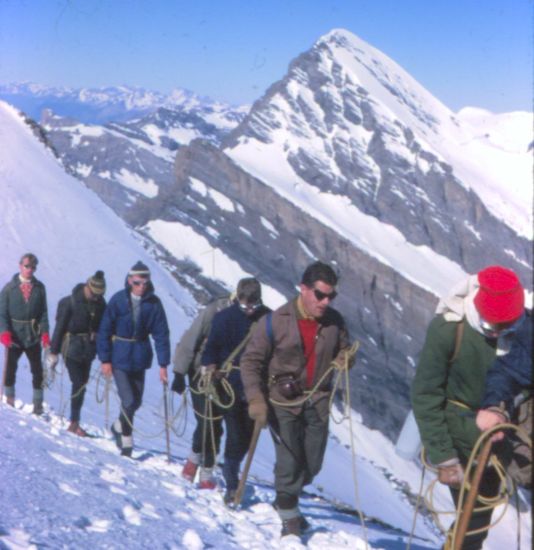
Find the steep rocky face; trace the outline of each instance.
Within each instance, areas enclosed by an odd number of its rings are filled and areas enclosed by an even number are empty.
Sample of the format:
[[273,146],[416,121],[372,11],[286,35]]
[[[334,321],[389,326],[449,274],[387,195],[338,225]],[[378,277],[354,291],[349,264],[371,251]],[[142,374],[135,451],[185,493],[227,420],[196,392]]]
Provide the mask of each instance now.
[[[356,366],[351,375],[353,402],[367,424],[392,436],[397,433],[408,405],[409,384],[424,332],[421,328],[428,323],[436,301],[433,295],[410,282],[392,268],[365,253],[327,226],[322,224],[289,201],[283,199],[268,185],[250,176],[219,150],[208,143],[196,140],[189,147],[178,150],[175,166],[176,183],[164,189],[154,199],[142,199],[128,212],[127,221],[136,227],[145,226],[152,220],[177,221],[190,226],[248,271],[257,275],[263,283],[273,286],[289,297],[295,295],[295,285],[307,265],[317,257],[333,263],[342,275],[336,305],[345,316],[351,335],[362,343]],[[233,206],[221,208],[212,193],[221,193]]]

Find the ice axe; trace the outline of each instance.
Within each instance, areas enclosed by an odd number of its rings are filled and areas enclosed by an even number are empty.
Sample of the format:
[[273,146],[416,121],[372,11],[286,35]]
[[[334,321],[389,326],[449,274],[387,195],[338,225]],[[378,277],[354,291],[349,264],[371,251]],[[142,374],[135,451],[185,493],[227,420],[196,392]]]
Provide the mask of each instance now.
[[0,387],[0,403],[2,402],[3,398],[5,383],[7,373],[8,353],[8,349],[6,346],[5,350],[3,368]]
[[243,471],[235,496],[234,501],[234,507],[236,508],[240,505],[243,495],[248,475],[250,468],[254,455],[260,434],[263,426],[260,421],[256,420],[254,426],[254,428],[250,444],[247,455],[247,457]]
[[166,447],[167,453],[167,462],[169,463],[171,462],[170,441],[169,418],[168,409],[168,386],[167,382],[163,382],[163,387],[164,412],[165,422]]

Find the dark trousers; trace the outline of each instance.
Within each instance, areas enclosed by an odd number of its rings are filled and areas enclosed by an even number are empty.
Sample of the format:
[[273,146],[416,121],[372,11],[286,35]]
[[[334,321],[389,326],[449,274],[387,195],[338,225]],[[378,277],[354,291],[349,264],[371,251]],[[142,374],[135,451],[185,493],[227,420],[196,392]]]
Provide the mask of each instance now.
[[128,372],[118,369],[113,369],[113,375],[121,403],[121,411],[119,419],[121,423],[122,433],[125,436],[131,436],[133,429],[133,423],[135,412],[141,407],[145,380],[145,370],[133,372]]
[[[499,487],[499,479],[493,468],[487,468],[482,478],[479,488],[479,494],[485,497],[493,497],[497,495]],[[467,528],[467,532],[490,526],[493,509],[486,510],[488,511],[474,512],[472,515]],[[465,537],[461,550],[477,550],[481,549],[484,541],[488,534],[487,530],[481,533]],[[451,495],[457,507],[460,491],[456,489],[450,488]],[[465,504],[468,492],[464,493],[463,503]],[[484,506],[480,503],[476,503],[474,508]],[[455,527],[452,524],[450,531]]]
[[22,354],[25,353],[29,361],[32,375],[32,387],[35,389],[42,389],[43,383],[43,370],[41,358],[41,345],[38,343],[30,347],[23,349],[24,348],[14,346],[6,348],[7,358],[5,378],[5,386],[9,387],[15,385],[18,362]]
[[205,394],[198,394],[198,384],[200,377],[189,377],[190,382],[192,403],[195,414],[196,423],[196,427],[193,434],[192,447],[193,452],[201,455],[201,466],[208,468],[214,467],[215,459],[219,451],[221,438],[223,433],[222,422],[222,412],[216,405],[212,405],[212,414],[215,418],[211,420],[206,418],[207,412]]
[[311,482],[321,468],[326,448],[328,433],[328,414],[321,416],[316,407],[306,402],[299,414],[295,414],[286,409],[274,406],[274,424],[273,428],[278,437],[273,437],[276,451],[275,475],[276,505],[279,509],[292,509],[298,505],[298,499],[303,487]]
[[239,471],[240,465],[249,448],[254,428],[254,421],[248,416],[248,403],[236,396],[236,400],[232,407],[225,411],[224,418],[226,429],[226,440],[224,456],[223,475],[225,479],[227,489],[233,490],[237,488],[239,480]]
[[89,379],[91,366],[91,362],[78,361],[68,358],[67,358],[65,362],[72,385],[71,394],[71,411],[70,420],[73,421],[79,422],[81,409],[83,404],[86,390],[85,387]]

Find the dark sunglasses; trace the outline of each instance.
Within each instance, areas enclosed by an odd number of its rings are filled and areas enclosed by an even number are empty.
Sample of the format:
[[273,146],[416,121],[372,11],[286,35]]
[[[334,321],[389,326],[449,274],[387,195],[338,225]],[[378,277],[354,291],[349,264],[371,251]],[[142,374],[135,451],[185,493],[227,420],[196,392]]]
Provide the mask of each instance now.
[[480,325],[482,329],[486,335],[494,337],[498,337],[508,335],[516,331],[520,324],[521,319],[518,321],[510,323],[506,323],[496,324],[487,322],[481,318]]
[[258,302],[251,304],[245,304],[239,303],[239,306],[241,310],[246,311],[255,311],[259,309],[263,305],[262,301],[258,301]]
[[337,296],[337,292],[335,290],[330,293],[325,293],[319,290],[314,288],[313,292],[315,296],[318,301],[322,301],[326,299],[328,297],[329,301],[333,301],[336,297]]
[[32,264],[22,264],[24,268],[29,269],[36,270],[36,266]]
[[131,285],[136,286],[148,286],[149,282],[147,279],[147,281],[143,281],[135,280],[130,282],[133,284]]

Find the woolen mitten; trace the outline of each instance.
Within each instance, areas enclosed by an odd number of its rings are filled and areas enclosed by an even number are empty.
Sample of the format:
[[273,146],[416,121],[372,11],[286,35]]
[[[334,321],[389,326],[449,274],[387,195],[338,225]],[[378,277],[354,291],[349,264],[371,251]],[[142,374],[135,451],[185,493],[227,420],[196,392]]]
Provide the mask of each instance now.
[[43,347],[45,348],[49,347],[50,343],[50,338],[48,333],[43,333],[41,336],[41,342]]
[[6,331],[0,334],[0,343],[2,343],[5,347],[9,347],[13,344],[11,332],[7,331]]
[[180,395],[185,391],[185,379],[183,374],[179,373],[175,373],[171,388],[172,390]]

